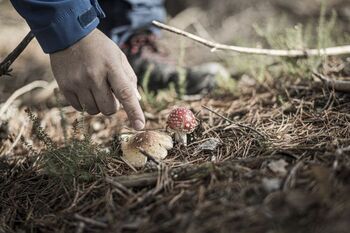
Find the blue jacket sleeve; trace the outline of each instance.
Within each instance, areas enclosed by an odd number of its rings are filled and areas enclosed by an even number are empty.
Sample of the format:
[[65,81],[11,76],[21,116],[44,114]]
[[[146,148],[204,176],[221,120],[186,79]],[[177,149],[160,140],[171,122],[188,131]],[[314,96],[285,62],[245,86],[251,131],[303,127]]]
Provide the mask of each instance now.
[[12,4],[21,15],[27,22],[45,53],[52,53],[69,47],[90,33],[99,23],[99,19],[106,16],[100,7],[97,0],[11,0]]

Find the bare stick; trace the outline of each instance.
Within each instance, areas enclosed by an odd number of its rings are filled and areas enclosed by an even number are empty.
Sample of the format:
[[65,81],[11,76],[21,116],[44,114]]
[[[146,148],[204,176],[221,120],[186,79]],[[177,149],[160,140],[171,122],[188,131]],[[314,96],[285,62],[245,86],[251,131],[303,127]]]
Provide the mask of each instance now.
[[107,224],[103,222],[98,221],[91,218],[85,217],[82,216],[76,213],[75,215],[74,213],[74,216],[76,219],[84,222],[98,227],[105,228],[107,227]]
[[123,185],[119,183],[115,180],[114,180],[110,177],[108,177],[105,179],[107,183],[109,183],[122,191],[126,193],[130,196],[135,196],[135,194],[130,190]]
[[36,105],[42,103],[46,101],[54,95],[54,92],[56,88],[58,88],[57,82],[54,80],[53,80],[44,88],[32,93],[31,98],[25,99],[24,98],[22,103],[26,105]]
[[[200,165],[192,166],[187,166],[172,168],[168,171],[168,176],[174,181],[182,181],[194,179],[201,179],[208,176],[209,174],[226,166],[228,167],[232,167],[232,165],[240,165],[245,166],[249,168],[253,168],[260,167],[262,163],[269,160],[276,159],[276,157],[272,156],[262,156],[260,157],[248,158],[238,159],[222,162],[216,164],[209,162],[204,163]],[[157,181],[159,175],[158,172],[154,172],[150,173],[144,173],[119,176],[112,178],[111,179],[117,182],[127,188],[143,187],[156,185]]]
[[24,132],[26,124],[24,123],[26,122],[22,122],[22,125],[20,130],[15,140],[11,146],[6,153],[4,153],[5,156],[9,154],[10,154],[10,153],[15,147],[20,140],[20,139],[22,136]]
[[315,72],[313,72],[313,76],[321,80],[327,87],[332,88],[337,91],[344,92],[350,92],[350,81],[338,80],[334,80],[327,77],[319,73]]
[[290,171],[288,175],[285,180],[283,187],[283,191],[287,191],[288,189],[293,188],[295,181],[296,175],[298,170],[303,166],[303,162],[302,161],[298,161]]
[[23,51],[31,41],[34,37],[34,34],[30,31],[18,45],[0,64],[0,77],[3,75],[9,75],[9,74],[11,71],[10,67],[12,64]]
[[260,132],[253,128],[249,126],[240,124],[241,123],[237,123],[222,115],[211,109],[210,108],[203,105],[202,107],[218,116],[232,124],[236,125],[240,127],[245,128],[254,132],[261,136],[263,138],[265,138],[263,134],[260,133]]
[[44,81],[35,81],[33,82],[28,84],[15,91],[7,100],[0,109],[0,120],[2,116],[6,111],[11,104],[20,96],[36,88],[45,88],[48,84],[48,82]]
[[205,39],[198,36],[190,33],[168,25],[161,23],[157,21],[152,21],[153,25],[165,30],[178,34],[200,43],[212,49],[211,51],[213,52],[217,50],[222,50],[231,51],[239,53],[251,54],[260,55],[277,56],[284,57],[297,57],[320,56],[325,56],[350,54],[350,45],[341,46],[318,49],[309,49],[299,50],[295,49],[285,50],[267,49],[259,48],[252,48],[235,46],[222,44]]

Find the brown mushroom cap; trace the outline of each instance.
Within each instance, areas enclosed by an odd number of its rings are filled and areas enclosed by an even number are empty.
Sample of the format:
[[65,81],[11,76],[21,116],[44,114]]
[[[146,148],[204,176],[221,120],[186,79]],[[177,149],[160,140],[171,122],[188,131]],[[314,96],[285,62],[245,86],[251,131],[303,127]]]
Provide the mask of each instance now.
[[142,167],[146,164],[147,160],[147,157],[142,154],[137,148],[134,148],[130,147],[128,142],[122,142],[122,148],[123,154],[122,158],[124,159],[126,163],[128,163],[133,166],[139,168],[137,167]]
[[151,156],[156,159],[163,159],[167,156],[168,152],[167,151],[173,147],[173,143],[172,138],[168,135],[164,133],[155,131],[144,131],[146,132],[141,132],[134,135],[129,138],[128,141],[122,142],[123,158],[133,166],[138,167],[143,167],[147,161],[147,157],[143,155],[139,149],[141,149]]
[[195,117],[191,110],[185,107],[179,107],[174,109],[170,112],[170,113],[167,120],[167,126],[173,131],[181,133],[192,133],[197,126],[198,125]]

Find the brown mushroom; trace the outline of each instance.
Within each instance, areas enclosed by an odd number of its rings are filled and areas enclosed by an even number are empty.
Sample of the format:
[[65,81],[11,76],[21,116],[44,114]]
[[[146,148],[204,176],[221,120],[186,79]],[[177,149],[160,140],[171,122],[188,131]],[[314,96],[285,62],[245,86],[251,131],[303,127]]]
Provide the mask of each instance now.
[[173,147],[173,142],[171,137],[165,133],[154,131],[143,131],[145,132],[140,132],[129,137],[125,140],[122,143],[123,158],[134,167],[143,167],[147,161],[147,157],[139,150],[141,149],[156,160],[160,160],[165,158],[168,154],[168,150]]

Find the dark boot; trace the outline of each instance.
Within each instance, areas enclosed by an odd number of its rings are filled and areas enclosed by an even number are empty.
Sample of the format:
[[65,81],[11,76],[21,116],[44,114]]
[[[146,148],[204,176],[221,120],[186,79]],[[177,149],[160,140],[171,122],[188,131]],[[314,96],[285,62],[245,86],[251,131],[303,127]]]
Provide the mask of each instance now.
[[[172,82],[177,90],[179,90],[181,85],[184,85],[186,94],[192,95],[195,94],[204,94],[210,92],[216,87],[218,74],[222,78],[229,78],[226,70],[219,63],[207,63],[199,66],[188,68],[179,68],[174,60],[171,60],[165,53],[161,52],[155,42],[156,36],[149,32],[142,32],[133,36],[125,43],[121,47],[121,48],[128,58],[130,63],[139,79],[139,84],[142,84],[143,79],[147,73],[150,75],[148,85],[148,90],[156,92],[157,90],[170,88],[168,87]],[[180,69],[184,70],[185,80],[180,80],[181,74]]]

